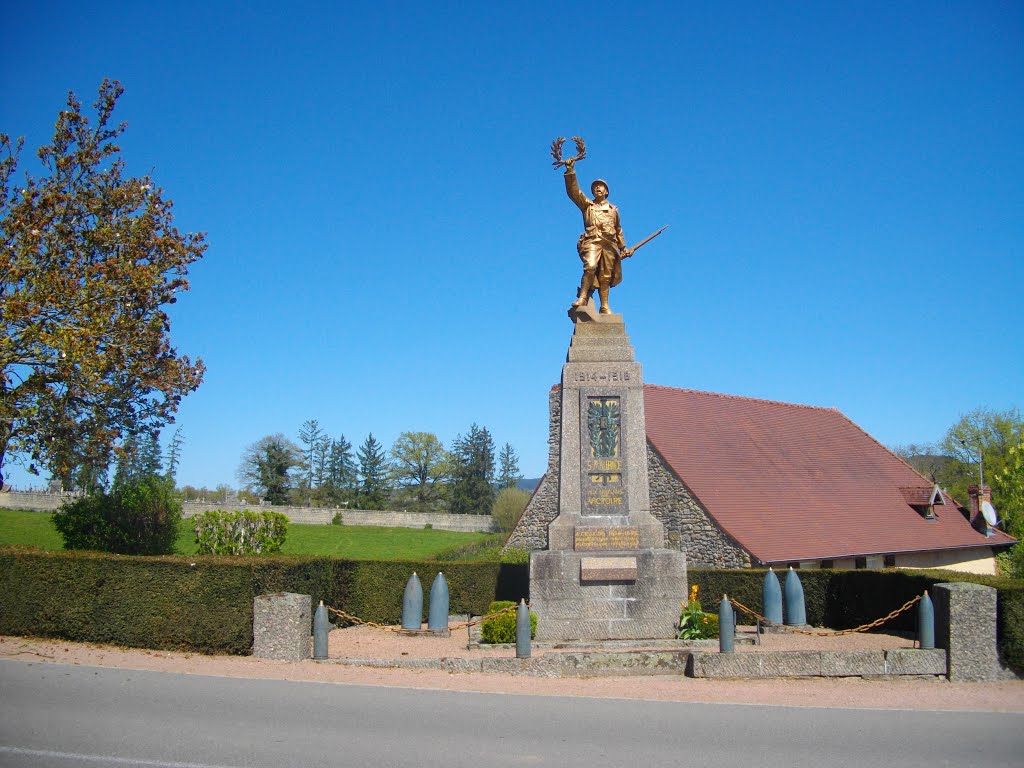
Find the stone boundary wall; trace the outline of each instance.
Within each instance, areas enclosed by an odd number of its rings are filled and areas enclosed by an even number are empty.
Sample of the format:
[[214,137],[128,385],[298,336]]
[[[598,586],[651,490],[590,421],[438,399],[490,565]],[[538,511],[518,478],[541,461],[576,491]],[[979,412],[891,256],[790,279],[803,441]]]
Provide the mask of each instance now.
[[66,500],[74,500],[79,494],[71,493],[16,492],[0,492],[0,508],[18,509],[34,511],[55,511]]
[[[324,509],[301,507],[277,506],[273,507],[248,505],[237,502],[219,503],[183,502],[183,515],[188,518],[212,510],[269,510],[282,513],[292,522],[307,524],[330,524],[337,513],[341,512],[344,525],[391,527],[423,528],[429,523],[433,529],[466,532],[498,532],[498,527],[490,515],[457,515],[441,513],[416,513],[393,511],[377,511],[336,508]],[[50,512],[54,511],[66,500],[77,498],[75,494],[15,493],[0,493],[0,508],[21,509]]]

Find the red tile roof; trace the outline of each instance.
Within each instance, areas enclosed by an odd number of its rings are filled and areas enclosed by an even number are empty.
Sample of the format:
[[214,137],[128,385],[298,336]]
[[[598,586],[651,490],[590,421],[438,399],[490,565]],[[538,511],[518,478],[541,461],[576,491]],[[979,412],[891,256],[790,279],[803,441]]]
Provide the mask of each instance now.
[[644,391],[648,440],[681,480],[688,486],[724,531],[761,562],[769,563],[1013,544],[1014,539],[999,531],[989,539],[971,527],[954,500],[947,496],[944,505],[935,505],[935,519],[927,520],[904,498],[904,488],[932,488],[932,484],[837,410],[645,384]]

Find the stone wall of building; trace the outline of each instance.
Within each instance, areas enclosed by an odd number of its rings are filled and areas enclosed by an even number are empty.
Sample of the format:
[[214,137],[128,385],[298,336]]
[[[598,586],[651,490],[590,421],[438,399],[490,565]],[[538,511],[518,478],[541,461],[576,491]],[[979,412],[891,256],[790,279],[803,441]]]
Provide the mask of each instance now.
[[[686,552],[688,566],[696,568],[742,568],[751,566],[751,557],[718,526],[685,485],[672,472],[648,442],[648,471],[652,512],[666,528],[666,548]],[[523,548],[529,550],[543,550],[548,548],[548,524],[557,517],[559,492],[559,460],[561,412],[561,390],[556,385],[549,394],[549,459],[547,471],[506,544],[506,548]]]
[[687,555],[688,566],[692,568],[719,568],[726,569],[751,567],[751,556],[720,528],[688,488],[669,468],[657,451],[648,443],[648,471],[652,512],[665,526],[667,547],[684,551]]

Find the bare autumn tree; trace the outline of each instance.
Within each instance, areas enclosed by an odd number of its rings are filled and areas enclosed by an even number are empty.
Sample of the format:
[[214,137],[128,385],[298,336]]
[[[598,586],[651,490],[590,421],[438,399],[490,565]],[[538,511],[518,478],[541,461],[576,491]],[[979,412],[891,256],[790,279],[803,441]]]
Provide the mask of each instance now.
[[183,396],[200,386],[205,368],[202,362],[179,354],[170,341],[170,322],[164,308],[189,287],[186,277],[189,265],[200,259],[206,247],[203,234],[181,234],[173,224],[172,203],[150,177],[126,178],[117,140],[127,125],[112,123],[113,110],[124,88],[116,81],[103,80],[94,106],[95,124],[91,124],[73,92],[57,118],[52,142],[36,152],[45,170],[42,176],[15,178],[22,143],[0,133],[0,453],[0,470],[13,459],[37,475],[44,467],[67,483],[77,471],[102,475],[116,449],[128,435],[155,431],[172,420]]

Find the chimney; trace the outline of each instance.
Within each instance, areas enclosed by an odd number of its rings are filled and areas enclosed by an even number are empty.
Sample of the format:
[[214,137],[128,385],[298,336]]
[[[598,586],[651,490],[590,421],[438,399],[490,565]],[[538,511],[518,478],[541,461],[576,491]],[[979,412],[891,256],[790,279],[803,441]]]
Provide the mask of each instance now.
[[982,503],[986,501],[991,504],[991,487],[987,485],[980,487],[977,485],[972,485],[967,488],[970,501],[970,518],[974,528],[987,536],[991,534],[991,530],[982,513]]

